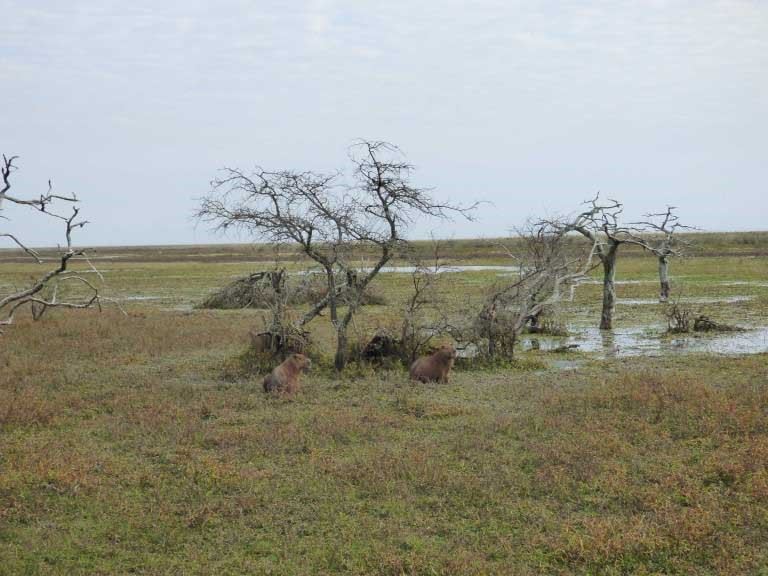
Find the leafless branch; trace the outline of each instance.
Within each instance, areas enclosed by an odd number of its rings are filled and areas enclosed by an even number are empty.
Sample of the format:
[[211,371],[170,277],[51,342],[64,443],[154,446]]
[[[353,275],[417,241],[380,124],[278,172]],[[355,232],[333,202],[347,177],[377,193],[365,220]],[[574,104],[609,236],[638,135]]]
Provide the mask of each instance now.
[[678,207],[668,206],[665,212],[644,214],[646,220],[630,223],[630,236],[637,238],[641,246],[658,257],[667,256],[682,256],[686,248],[690,246],[690,242],[680,237],[679,232],[687,230],[698,230],[698,228],[682,224],[676,211]]
[[[379,273],[407,244],[405,233],[416,216],[445,218],[455,215],[470,217],[474,206],[465,207],[435,201],[427,190],[410,184],[413,166],[406,162],[397,146],[385,142],[360,140],[353,144],[348,154],[353,169],[346,182],[342,173],[325,174],[287,171],[272,172],[259,168],[248,174],[236,169],[225,169],[222,177],[213,181],[211,193],[202,200],[196,216],[220,229],[239,228],[267,241],[294,243],[323,269],[328,283],[327,296],[306,312],[301,321],[303,326],[327,309],[337,335],[337,368],[344,367],[346,351],[346,332],[369,285]],[[375,248],[376,256],[371,266],[362,267],[350,261],[356,247]],[[346,310],[341,314],[339,298],[343,293]]]
[[649,250],[647,239],[636,233],[636,229],[621,222],[623,204],[613,199],[601,200],[599,193],[593,198],[585,202],[587,209],[572,217],[565,217],[543,220],[539,223],[564,234],[575,232],[585,237],[590,243],[603,268],[603,300],[600,324],[600,329],[611,329],[613,324],[613,315],[616,299],[615,282],[616,260],[620,246],[627,244],[636,245]]
[[660,286],[660,293],[659,298],[661,302],[665,302],[669,299],[671,292],[671,286],[669,272],[669,258],[682,256],[691,243],[679,236],[678,231],[683,230],[693,230],[697,228],[681,224],[678,216],[675,212],[676,207],[668,206],[665,212],[645,214],[646,220],[631,224],[631,230],[628,235],[647,251],[656,256],[658,263]]
[[[0,170],[3,185],[0,189],[0,211],[8,208],[3,206],[4,202],[34,209],[48,217],[61,221],[64,225],[65,244],[60,250],[57,267],[47,271],[25,288],[0,296],[0,326],[7,326],[13,323],[17,312],[24,306],[33,307],[33,317],[38,318],[49,308],[88,308],[94,306],[100,307],[100,298],[99,291],[91,282],[73,273],[69,268],[70,260],[75,257],[87,257],[85,250],[73,247],[72,232],[87,225],[87,221],[78,219],[80,210],[76,205],[77,199],[74,195],[64,196],[53,193],[50,180],[47,192],[37,197],[25,198],[8,195],[12,185],[12,173],[17,169],[15,162],[19,157],[3,155]],[[59,300],[59,288],[64,282],[77,283],[86,289],[89,295],[79,301]],[[44,263],[38,252],[29,247],[16,236],[9,233],[0,233],[0,237],[8,238],[38,264]],[[51,210],[56,202],[72,203],[71,212],[68,216]],[[43,294],[46,289],[52,290],[52,296],[47,298]]]

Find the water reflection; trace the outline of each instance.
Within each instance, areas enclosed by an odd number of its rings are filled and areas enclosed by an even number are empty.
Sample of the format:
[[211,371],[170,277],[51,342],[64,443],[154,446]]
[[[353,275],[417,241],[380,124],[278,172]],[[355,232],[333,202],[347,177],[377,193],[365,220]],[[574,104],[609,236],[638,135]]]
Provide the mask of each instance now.
[[616,339],[613,330],[600,330],[600,339],[602,347],[603,353],[606,357],[613,357],[617,356],[619,348],[616,343]]

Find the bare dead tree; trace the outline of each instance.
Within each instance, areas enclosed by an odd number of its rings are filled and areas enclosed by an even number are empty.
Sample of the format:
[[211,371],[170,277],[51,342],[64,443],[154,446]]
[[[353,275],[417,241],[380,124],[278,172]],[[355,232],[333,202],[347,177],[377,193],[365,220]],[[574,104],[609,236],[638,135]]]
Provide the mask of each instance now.
[[603,268],[603,292],[600,329],[608,330],[612,329],[616,298],[615,278],[617,257],[620,246],[624,244],[634,244],[648,250],[647,241],[638,234],[638,228],[621,224],[621,216],[623,212],[623,204],[611,198],[602,203],[599,194],[592,199],[584,203],[589,207],[572,219],[563,218],[541,222],[565,233],[574,231],[585,237],[595,249],[596,254]]
[[659,302],[668,302],[671,292],[671,287],[669,275],[669,260],[674,257],[682,256],[691,243],[681,238],[677,232],[681,230],[695,230],[694,227],[684,225],[679,222],[679,216],[675,213],[676,207],[668,206],[665,212],[645,214],[647,220],[633,223],[635,230],[630,232],[639,242],[642,247],[657,257],[660,286]]
[[212,181],[212,190],[208,197],[204,198],[197,213],[198,218],[214,223],[218,229],[240,228],[259,238],[276,244],[287,243],[298,244],[303,253],[316,262],[326,274],[328,285],[327,296],[305,314],[300,324],[307,324],[328,306],[335,310],[339,291],[337,287],[337,270],[347,222],[351,216],[349,207],[342,204],[335,193],[339,186],[339,174],[320,174],[312,172],[269,171],[257,167],[250,175],[237,169],[225,168],[223,176]]
[[[89,222],[79,219],[78,201],[75,195],[66,196],[55,194],[50,181],[46,192],[34,197],[24,198],[10,195],[12,175],[17,168],[16,164],[17,156],[7,157],[3,154],[0,169],[2,177],[2,188],[0,188],[0,219],[9,220],[3,213],[8,205],[26,207],[37,211],[43,216],[62,223],[64,228],[65,244],[59,250],[57,266],[45,272],[27,286],[0,297],[0,326],[13,324],[16,313],[26,305],[32,308],[35,319],[40,318],[47,309],[59,307],[64,308],[87,308],[101,305],[100,293],[94,284],[69,268],[72,259],[81,258],[88,259],[85,250],[74,247],[72,237],[74,231],[85,226]],[[27,255],[32,260],[42,265],[46,263],[38,252],[27,245],[15,235],[0,231],[0,237],[7,238]],[[76,302],[59,296],[65,284],[76,284],[85,289],[87,296]],[[62,203],[70,205],[71,211],[67,216],[55,211],[55,207]]]
[[545,308],[559,302],[572,299],[576,287],[593,267],[594,256],[599,248],[595,241],[589,251],[574,251],[567,241],[568,230],[557,228],[547,224],[531,224],[518,232],[517,252],[507,251],[519,265],[518,275],[513,282],[492,289],[477,319],[477,332],[487,343],[487,355],[492,358],[498,355],[512,357],[517,340],[530,318],[536,316]]
[[[326,309],[337,336],[337,347],[334,364],[341,371],[347,362],[347,330],[362,301],[365,290],[380,271],[407,244],[404,235],[416,216],[447,218],[452,214],[469,215],[473,206],[466,208],[433,200],[429,191],[411,184],[412,165],[405,161],[398,147],[385,142],[360,140],[351,147],[349,157],[352,164],[351,182],[342,182],[342,173],[327,174],[287,171],[269,172],[258,167],[251,175],[236,169],[225,169],[223,177],[212,182],[212,191],[201,203],[197,216],[223,230],[234,227],[242,229],[261,239],[273,242],[293,242],[324,271],[328,286],[327,295],[308,310],[299,322],[303,327]],[[357,247],[375,252],[373,265],[365,267],[357,265],[352,258]],[[347,310],[341,310],[341,295]]]

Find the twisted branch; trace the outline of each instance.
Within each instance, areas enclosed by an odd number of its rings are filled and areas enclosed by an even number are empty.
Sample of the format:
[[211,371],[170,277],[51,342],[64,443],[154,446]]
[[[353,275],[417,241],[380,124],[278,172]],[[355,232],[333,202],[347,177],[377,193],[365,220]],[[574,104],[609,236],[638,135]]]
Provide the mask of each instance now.
[[[73,273],[69,268],[70,261],[76,257],[88,258],[85,250],[73,247],[72,232],[83,227],[89,222],[82,220],[78,220],[80,209],[75,205],[78,201],[75,195],[65,196],[54,194],[49,179],[47,192],[38,197],[24,198],[9,195],[12,186],[11,175],[17,168],[15,162],[18,156],[3,156],[0,171],[2,186],[0,190],[0,211],[5,209],[3,205],[5,201],[11,204],[30,208],[64,223],[65,246],[60,251],[57,267],[46,272],[25,288],[0,297],[0,326],[7,326],[12,324],[18,311],[27,305],[33,308],[33,317],[38,320],[48,308],[66,308],[81,309],[96,306],[100,308],[101,301],[98,289],[88,280]],[[64,282],[77,283],[85,287],[89,295],[80,301],[59,300],[59,286]],[[27,255],[40,265],[44,262],[37,251],[29,247],[15,235],[5,232],[0,237],[9,239]],[[67,216],[51,210],[57,201],[71,203],[71,213]],[[43,292],[50,287],[54,292],[49,299],[43,296]]]

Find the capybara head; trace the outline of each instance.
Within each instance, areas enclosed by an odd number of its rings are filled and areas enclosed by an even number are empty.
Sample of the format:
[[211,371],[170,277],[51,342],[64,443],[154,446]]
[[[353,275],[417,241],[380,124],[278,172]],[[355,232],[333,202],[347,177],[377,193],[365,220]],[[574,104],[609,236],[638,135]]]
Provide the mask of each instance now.
[[437,355],[448,360],[454,360],[457,356],[457,352],[454,346],[449,344],[444,344],[439,347],[435,353]]
[[300,370],[306,372],[311,369],[312,362],[310,358],[303,354],[299,353],[295,353],[290,355],[288,359]]

